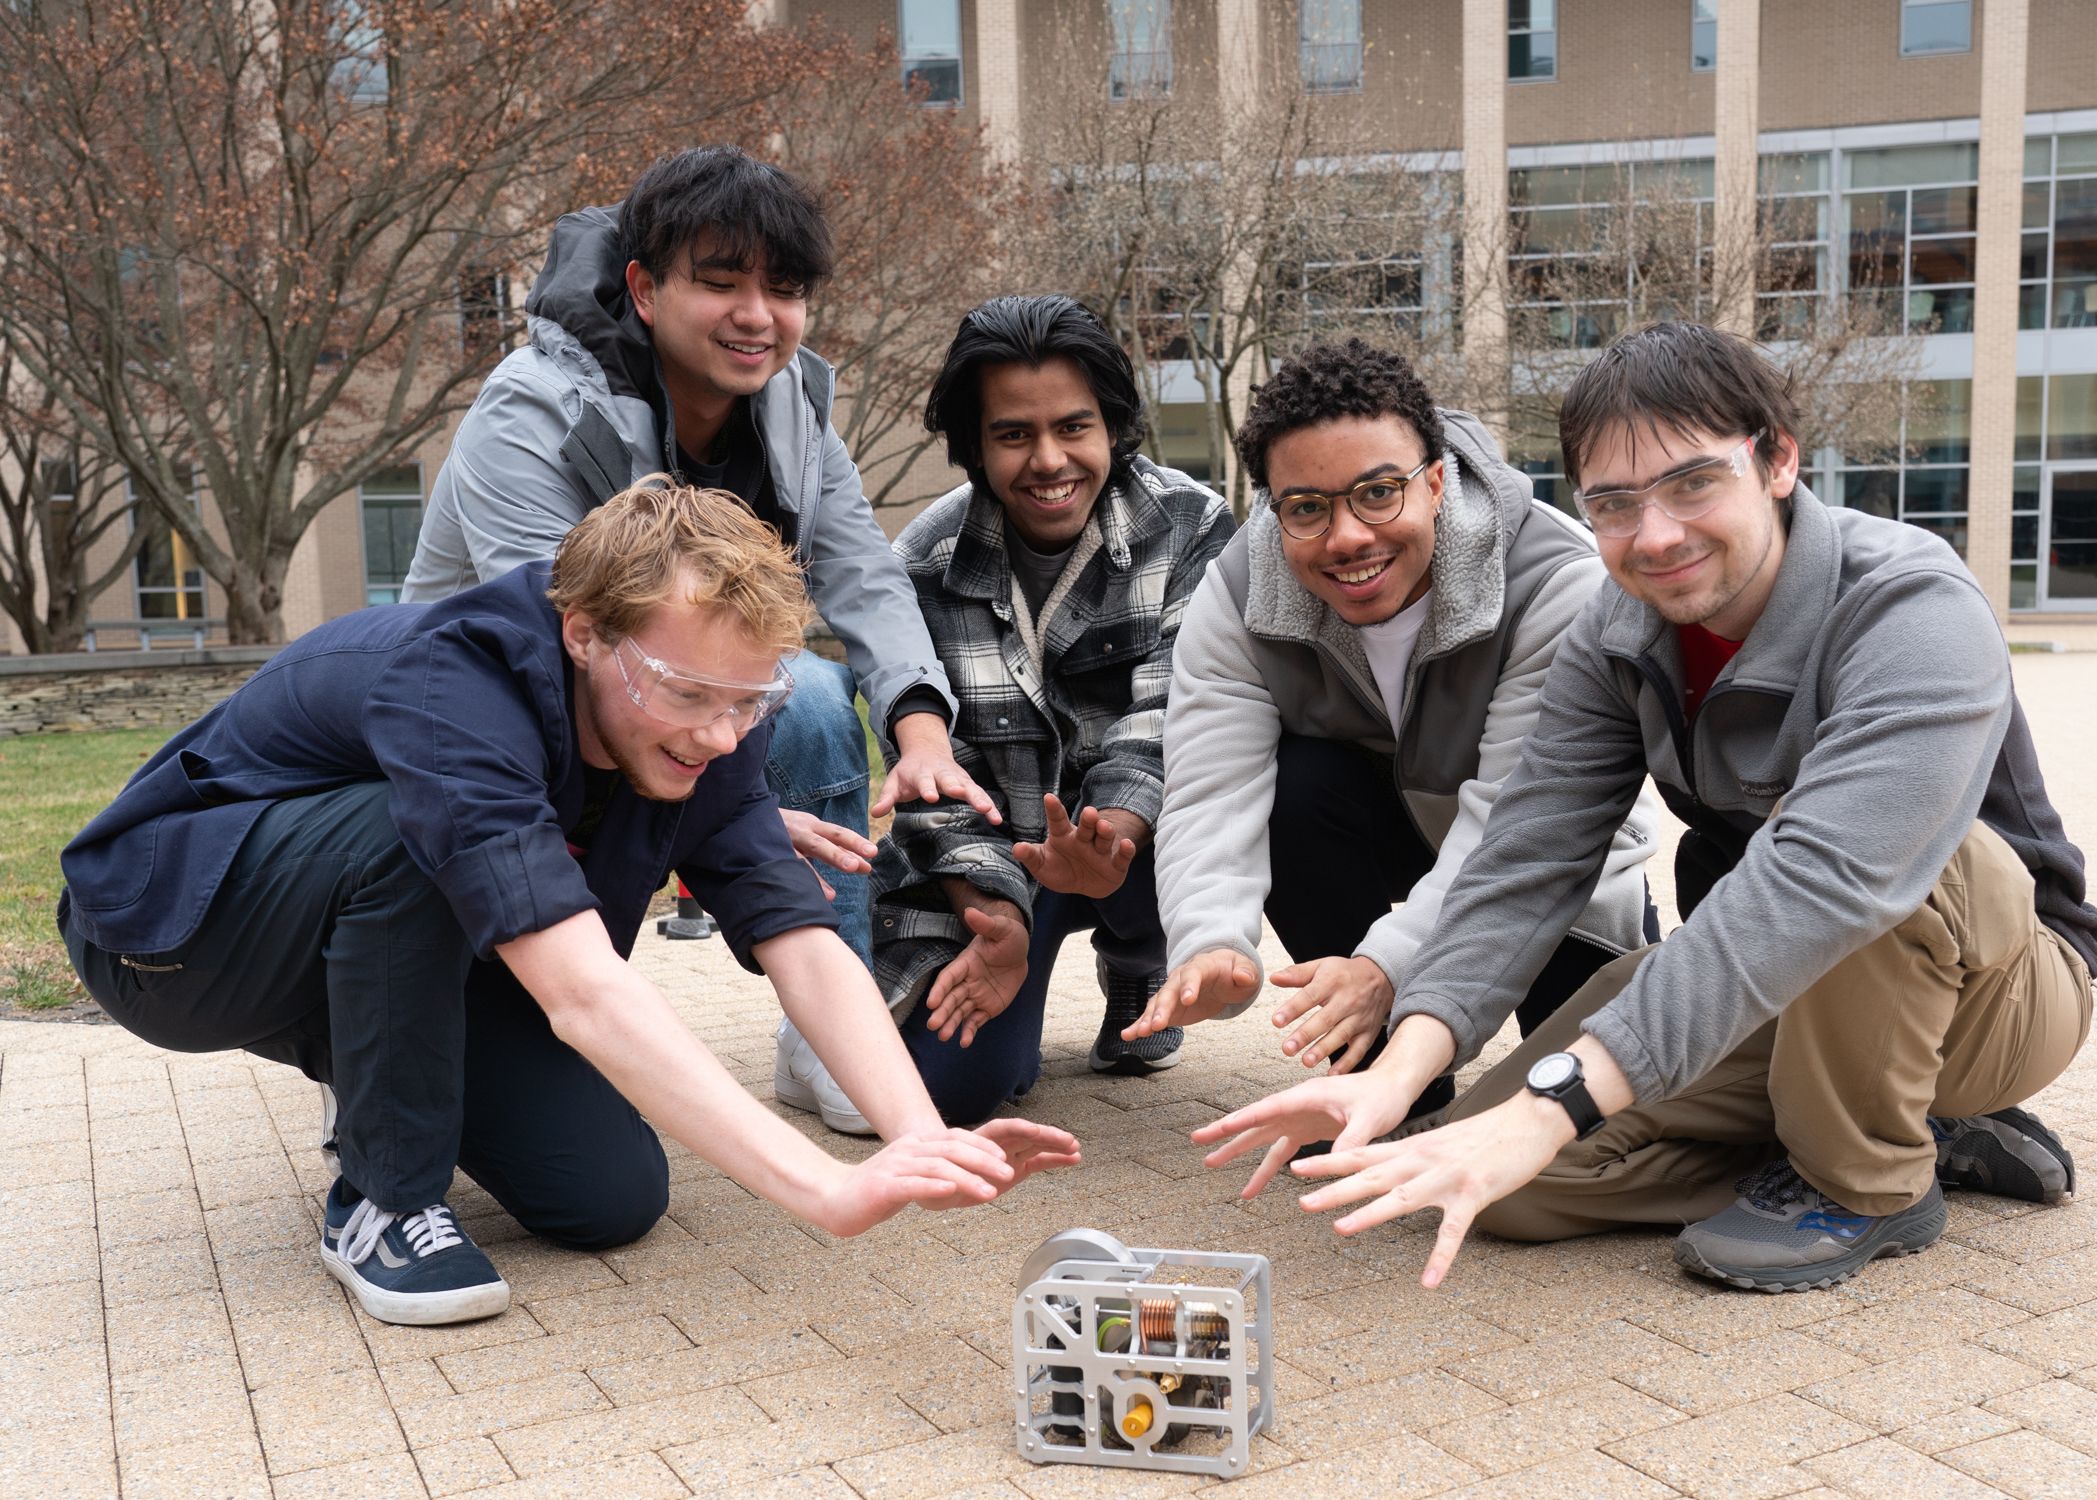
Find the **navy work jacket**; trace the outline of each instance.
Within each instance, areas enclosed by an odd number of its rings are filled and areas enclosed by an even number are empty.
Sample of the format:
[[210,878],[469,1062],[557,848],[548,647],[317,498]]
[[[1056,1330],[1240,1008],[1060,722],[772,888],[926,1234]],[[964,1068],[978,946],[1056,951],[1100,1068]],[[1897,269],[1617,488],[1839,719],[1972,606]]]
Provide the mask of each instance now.
[[572,855],[564,831],[579,820],[585,800],[584,771],[573,713],[574,675],[560,639],[560,617],[545,596],[551,568],[539,561],[437,603],[375,607],[325,623],[284,648],[233,695],[168,741],[60,856],[75,923],[103,950],[144,956],[176,949],[196,932],[245,834],[270,803],[381,778],[390,785],[390,809],[410,857],[443,893],[478,953],[597,908],[620,955],[628,956],[651,899],[674,870],[717,920],[737,959],[752,970],[751,946],[795,927],[837,925],[813,872],[794,854],[763,772],[771,726],[759,726],[733,754],[712,761],[685,802],[649,802],[621,780],[584,855]]

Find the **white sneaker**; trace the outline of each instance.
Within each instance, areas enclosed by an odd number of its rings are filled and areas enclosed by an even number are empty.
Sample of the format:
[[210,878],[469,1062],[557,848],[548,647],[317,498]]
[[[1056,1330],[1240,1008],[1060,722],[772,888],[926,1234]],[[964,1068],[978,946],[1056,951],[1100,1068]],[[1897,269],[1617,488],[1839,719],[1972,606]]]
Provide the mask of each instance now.
[[847,1135],[870,1136],[878,1133],[835,1082],[813,1049],[787,1019],[782,1021],[776,1035],[774,1087],[776,1099],[795,1108],[818,1114],[830,1129]]
[[320,1084],[322,1103],[321,1153],[331,1176],[339,1178],[341,1174],[340,1163],[337,1147],[337,1099],[335,1091],[329,1085]]

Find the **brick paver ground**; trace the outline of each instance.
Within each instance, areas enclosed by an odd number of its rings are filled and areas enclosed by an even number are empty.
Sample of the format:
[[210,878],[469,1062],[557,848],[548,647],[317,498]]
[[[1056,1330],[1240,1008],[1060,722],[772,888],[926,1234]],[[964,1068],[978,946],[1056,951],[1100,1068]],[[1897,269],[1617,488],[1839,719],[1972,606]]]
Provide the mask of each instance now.
[[[438,1331],[387,1327],[362,1317],[317,1264],[318,1097],[300,1076],[235,1054],[171,1057],[106,1026],[0,1023],[0,1494],[11,1496],[766,1496],[884,1500],[1161,1495],[1197,1486],[1187,1478],[1028,1465],[1015,1454],[1006,1371],[1013,1281],[1024,1253],[1061,1228],[1096,1224],[1130,1243],[1263,1252],[1274,1260],[1279,1416],[1234,1500],[1371,1492],[1384,1496],[2088,1496],[2097,1493],[2097,1198],[2049,1209],[1959,1194],[1946,1238],[1922,1257],[1878,1264],[1839,1290],[1775,1297],[1724,1291],[1677,1272],[1664,1234],[1626,1234],[1545,1247],[1474,1241],[1441,1293],[1421,1290],[1422,1226],[1341,1242],[1282,1193],[1240,1206],[1238,1172],[1204,1173],[1186,1129],[1300,1074],[1257,1018],[1194,1031],[1182,1066],[1152,1081],[1096,1079],[1083,1064],[1099,1007],[1081,943],[1060,968],[1047,1074],[1028,1108],[1081,1134],[1088,1163],[967,1213],[905,1216],[847,1243],[798,1225],[674,1146],[671,1216],[638,1245],[592,1256],[535,1244],[463,1180],[451,1200],[516,1288],[505,1317]],[[637,958],[745,1083],[769,1093],[771,1001],[714,943],[670,944],[647,937]],[[2070,832],[2097,849],[2097,655],[2019,656],[2016,668]],[[2088,1164],[2097,1163],[2097,1054],[2089,1054],[2036,1104]]]

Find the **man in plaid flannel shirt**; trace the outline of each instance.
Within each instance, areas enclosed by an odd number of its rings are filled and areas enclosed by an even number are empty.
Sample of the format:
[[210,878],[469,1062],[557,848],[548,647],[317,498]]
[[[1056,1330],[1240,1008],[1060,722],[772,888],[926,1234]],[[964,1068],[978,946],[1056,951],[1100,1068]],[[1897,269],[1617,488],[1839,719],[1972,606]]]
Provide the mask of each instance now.
[[875,973],[934,1101],[950,1122],[980,1121],[1037,1079],[1047,980],[1064,937],[1091,928],[1107,1008],[1090,1059],[1095,1071],[1146,1074],[1178,1061],[1180,1032],[1121,1040],[1167,972],[1149,846],[1163,798],[1162,731],[1173,644],[1187,600],[1235,527],[1226,503],[1198,482],[1137,455],[1145,420],[1130,361],[1096,317],[1066,296],[994,298],[966,315],[929,398],[926,421],[970,480],[918,515],[896,542],[960,708],[953,730],[958,761],[999,804],[1002,825],[953,800],[900,805],[873,872]]

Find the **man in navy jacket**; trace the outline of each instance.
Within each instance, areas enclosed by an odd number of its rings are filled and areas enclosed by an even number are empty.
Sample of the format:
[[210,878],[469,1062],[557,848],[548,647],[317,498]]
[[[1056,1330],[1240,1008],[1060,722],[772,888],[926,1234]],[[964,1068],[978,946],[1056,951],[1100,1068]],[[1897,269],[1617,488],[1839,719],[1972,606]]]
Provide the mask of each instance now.
[[[117,1021],[155,1044],[186,1052],[238,1047],[293,1065],[335,1090],[340,1175],[328,1196],[322,1260],[377,1319],[438,1324],[502,1312],[509,1289],[443,1202],[456,1165],[530,1229],[576,1247],[616,1245],[646,1233],[667,1206],[667,1164],[650,1120],[746,1186],[837,1234],[857,1233],[913,1202],[936,1206],[985,1201],[1039,1167],[1076,1160],[1065,1133],[1011,1120],[972,1133],[943,1127],[865,970],[840,940],[816,876],[795,853],[763,776],[770,717],[792,688],[780,657],[798,646],[809,609],[796,567],[773,533],[721,491],[633,488],[587,517],[555,556],[436,604],[370,610],[325,624],[284,649],[233,696],[168,742],[64,852],[59,923],[82,981]],[[748,1096],[627,959],[651,897],[674,871],[716,916],[738,961],[769,976],[786,1011],[889,1144],[857,1167],[834,1161]]]

